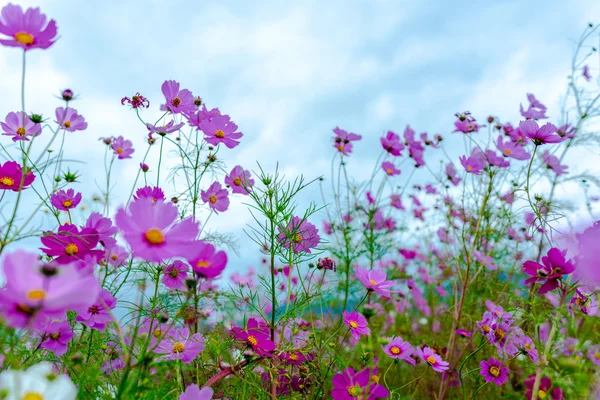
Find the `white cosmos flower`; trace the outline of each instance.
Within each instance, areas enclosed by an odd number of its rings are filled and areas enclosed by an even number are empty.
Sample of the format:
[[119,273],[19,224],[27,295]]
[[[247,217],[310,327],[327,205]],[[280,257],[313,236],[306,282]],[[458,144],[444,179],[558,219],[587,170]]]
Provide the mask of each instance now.
[[24,371],[8,370],[0,374],[0,393],[7,396],[2,400],[75,400],[78,392],[77,388],[66,375],[54,375],[51,363],[43,362],[35,365]]

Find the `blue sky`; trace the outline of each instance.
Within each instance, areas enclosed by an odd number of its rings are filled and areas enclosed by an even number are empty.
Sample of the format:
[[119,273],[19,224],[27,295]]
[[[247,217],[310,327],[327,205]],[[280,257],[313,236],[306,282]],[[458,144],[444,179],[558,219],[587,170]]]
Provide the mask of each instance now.
[[[238,164],[253,169],[257,160],[271,170],[277,161],[288,177],[302,173],[310,179],[327,173],[332,154],[331,129],[337,125],[363,135],[364,141],[356,151],[354,171],[360,175],[362,162],[373,162],[378,149],[378,138],[389,129],[401,131],[408,122],[420,132],[439,133],[449,139],[455,112],[469,110],[482,120],[491,113],[516,122],[519,103],[526,101],[525,93],[532,92],[551,109],[549,114],[558,116],[560,98],[565,90],[573,45],[587,23],[600,20],[600,2],[558,0],[541,2],[519,1],[303,1],[299,2],[231,1],[115,1],[90,2],[41,0],[17,2],[25,6],[39,5],[46,14],[57,20],[61,39],[48,51],[32,51],[28,56],[27,109],[50,116],[59,102],[52,96],[68,86],[81,96],[74,106],[88,119],[89,130],[69,135],[66,146],[71,158],[87,161],[77,167],[84,175],[78,188],[88,195],[98,194],[94,182],[103,184],[101,136],[122,135],[134,141],[138,149],[133,159],[117,163],[118,178],[124,187],[130,188],[144,150],[145,129],[127,108],[120,105],[120,98],[138,91],[150,99],[153,109],[143,113],[149,120],[158,113],[158,106],[163,100],[159,87],[165,79],[175,79],[204,99],[207,104],[231,115],[245,135],[239,148],[222,152],[230,168]],[[20,54],[16,49],[1,48],[0,53],[0,114],[19,110]],[[242,247],[251,245],[240,230],[251,218],[237,197],[228,213],[211,220],[211,227],[238,235]],[[253,254],[250,259],[235,258],[236,265],[258,262]],[[307,193],[304,199],[319,199],[316,190]],[[149,164],[156,160],[156,148]],[[177,165],[174,158],[166,166]]]

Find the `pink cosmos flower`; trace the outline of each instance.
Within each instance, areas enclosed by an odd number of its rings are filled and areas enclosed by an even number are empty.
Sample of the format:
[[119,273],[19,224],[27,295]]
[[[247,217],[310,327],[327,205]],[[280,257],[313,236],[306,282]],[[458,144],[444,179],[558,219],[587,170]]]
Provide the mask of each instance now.
[[381,166],[383,170],[388,176],[393,176],[398,175],[402,172],[401,171],[395,167],[393,163],[389,162],[385,161],[387,162],[383,162]]
[[165,200],[165,195],[163,191],[160,187],[145,186],[141,188],[137,189],[135,195],[133,196],[134,200],[138,200],[144,198],[151,199],[153,204],[161,200],[161,202]]
[[103,247],[107,248],[111,248],[116,246],[116,240],[113,236],[117,233],[118,229],[112,225],[112,220],[103,216],[103,215],[97,212],[95,212],[90,214],[86,222],[86,227],[94,230],[98,233],[99,242]]
[[222,188],[221,184],[218,182],[213,182],[209,188],[205,191],[201,191],[201,200],[208,204],[211,209],[216,212],[223,212],[227,210],[230,203],[228,196],[228,191]]
[[333,388],[331,393],[333,400],[355,400],[359,399],[368,400],[374,400],[380,398],[386,398],[391,395],[386,388],[379,384],[376,374],[372,374],[372,370],[368,368],[356,373],[353,368],[347,368],[346,370],[333,376],[332,381]]
[[458,132],[467,133],[478,132],[479,126],[474,118],[469,111],[465,111],[467,112],[455,114],[458,119],[454,124],[456,129],[452,132]]
[[195,384],[192,384],[187,387],[186,391],[180,394],[177,400],[211,400],[213,395],[213,390],[209,387],[205,387],[201,389]]
[[29,137],[34,137],[41,134],[41,124],[35,124],[25,112],[11,112],[6,115],[5,122],[0,122],[0,125],[5,133],[2,135],[9,136],[13,136],[12,139],[14,142],[19,141],[29,141]]
[[538,291],[539,294],[543,294],[557,288],[559,282],[564,275],[572,273],[575,269],[575,259],[566,260],[566,250],[562,251],[556,248],[551,248],[548,252],[546,256],[542,257],[542,261],[543,265],[533,261],[526,261],[523,265],[524,272],[532,277],[525,281],[525,284],[540,282],[545,281]]
[[431,366],[433,370],[440,373],[449,369],[449,363],[445,361],[436,353],[429,347],[426,346],[422,349],[418,347],[416,349],[417,354],[420,358]]
[[104,333],[107,323],[112,320],[112,316],[110,310],[115,308],[117,300],[108,290],[102,290],[95,301],[85,312],[81,312],[76,318],[76,321],[88,326],[90,329],[94,329]]
[[355,274],[357,278],[365,287],[369,291],[374,291],[384,297],[389,298],[392,292],[387,288],[394,286],[395,282],[386,280],[387,278],[386,273],[381,270],[369,270],[361,268],[356,268]]
[[140,163],[140,165],[139,165],[141,170],[145,173],[149,171],[149,167],[148,165],[144,163]]
[[522,116],[529,119],[545,119],[547,118],[545,114],[547,109],[542,103],[537,100],[533,94],[528,93],[527,97],[530,104],[527,110],[524,110],[522,104],[520,106],[520,111]]
[[71,326],[67,320],[51,320],[49,319],[41,326],[40,331],[42,343],[38,346],[42,349],[45,349],[53,353],[58,357],[60,357],[66,353],[68,349],[68,344],[72,339],[74,335]]
[[2,266],[4,274],[5,287],[0,290],[0,310],[9,326],[14,327],[38,327],[49,318],[66,320],[66,310],[80,312],[89,306],[95,299],[101,289],[99,283],[93,275],[81,275],[73,264],[58,266],[51,264],[42,265],[37,254],[18,250],[6,255]]
[[587,354],[587,358],[593,362],[596,366],[600,367],[600,345],[595,345],[593,346],[589,346]]
[[497,140],[496,146],[501,153],[506,157],[510,157],[519,160],[527,160],[531,157],[530,153],[526,152],[523,146],[510,142],[511,141],[503,142],[502,136],[499,136]]
[[552,155],[547,151],[542,154],[542,158],[548,169],[552,169],[557,175],[562,175],[567,173],[568,166],[560,164],[560,160],[556,156]]
[[569,123],[567,123],[557,128],[557,134],[565,139],[571,139],[575,137],[576,129],[577,128],[573,126]]
[[202,109],[195,110],[194,112],[189,112],[185,113],[185,116],[188,121],[189,125],[200,129],[200,124],[205,120],[211,120],[215,116],[221,114],[219,108],[214,108],[210,110],[206,109],[206,105],[202,105]]
[[57,28],[55,20],[51,19],[46,25],[47,18],[46,15],[41,13],[39,8],[29,8],[24,12],[20,5],[14,5],[10,3],[1,9],[0,20],[0,33],[10,37],[10,39],[1,39],[0,43],[6,46],[13,47],[20,47],[25,51],[37,48],[42,49],[46,49],[53,45],[57,34]]
[[105,253],[103,259],[106,263],[107,262],[114,267],[119,267],[127,263],[127,258],[128,260],[129,255],[128,251],[123,247],[116,244],[110,247],[105,247]]
[[128,103],[131,107],[132,109],[143,108],[149,108],[150,104],[149,100],[143,96],[138,92],[130,98],[128,97],[123,97],[121,101],[122,106],[126,103]]
[[173,80],[166,80],[161,87],[162,92],[166,99],[166,103],[160,106],[161,111],[169,111],[174,114],[195,110],[194,99],[193,94],[187,89],[180,90],[180,83]]
[[266,323],[257,321],[255,318],[250,318],[247,323],[245,330],[238,327],[233,327],[230,332],[230,335],[236,340],[245,342],[257,354],[264,357],[266,356],[270,356],[270,353],[274,351],[276,347],[274,343],[269,338],[269,329]]
[[599,256],[598,257],[597,245],[600,241],[600,221],[596,221],[593,225],[586,228],[584,232],[577,235],[578,247],[579,252],[578,267],[576,274],[583,282],[591,284],[595,286],[600,286],[600,268],[598,268]]
[[207,279],[213,279],[220,275],[225,268],[227,263],[227,254],[222,250],[217,252],[215,248],[212,244],[201,241],[196,241],[193,246],[193,250],[189,253],[188,261],[195,273]]
[[8,161],[3,164],[0,164],[0,190],[10,190],[15,192],[26,189],[35,179],[35,175],[28,170],[25,174],[20,164],[15,161]]
[[388,131],[385,137],[380,138],[381,143],[384,150],[391,154],[395,156],[402,156],[401,151],[405,148],[404,144],[400,141],[400,137],[392,131]]
[[254,180],[252,179],[249,171],[245,170],[240,166],[236,166],[231,170],[230,174],[225,177],[225,184],[232,188],[233,193],[248,195],[249,191],[254,184]]
[[454,186],[457,186],[462,180],[461,178],[457,176],[457,172],[455,167],[453,163],[448,163],[446,166],[445,170],[447,178]]
[[67,190],[61,190],[55,193],[50,196],[51,204],[56,208],[63,211],[67,211],[76,207],[81,202],[82,198],[82,194],[78,192],[77,194],[72,188]]
[[61,128],[70,132],[81,131],[87,129],[88,125],[83,116],[79,115],[75,109],[71,108],[58,107],[55,111],[56,118],[55,122],[60,125]]
[[424,148],[420,142],[414,142],[409,145],[409,157],[413,159],[415,162],[415,167],[425,166],[424,155]]
[[487,360],[482,360],[480,363],[480,373],[483,377],[486,382],[493,382],[496,386],[500,386],[508,381],[509,370],[502,362],[497,359],[492,357]]
[[146,126],[149,132],[147,136],[151,138],[154,133],[159,134],[157,135],[164,136],[168,134],[175,132],[181,129],[185,125],[183,122],[176,125],[174,120],[171,121],[164,125],[153,125],[147,122]]
[[357,340],[359,339],[361,334],[367,335],[371,334],[366,318],[361,314],[356,311],[349,313],[347,311],[343,311],[343,319],[345,324],[350,328],[350,332],[353,337]]
[[584,65],[582,71],[582,75],[585,79],[585,80],[589,82],[590,81],[592,77],[590,73],[590,70],[588,65]]
[[131,156],[134,152],[133,146],[131,140],[124,140],[123,136],[119,136],[112,141],[111,146],[114,151],[114,154],[118,156],[119,159],[131,158]]
[[471,151],[471,156],[467,157],[464,155],[459,158],[462,165],[468,173],[472,173],[476,175],[480,175],[483,170],[486,166],[486,159],[484,154],[476,147]]
[[134,256],[153,262],[160,262],[166,259],[184,256],[193,250],[194,241],[199,232],[199,224],[191,218],[178,221],[178,210],[176,206],[170,203],[162,202],[155,202],[150,198],[140,198],[130,204],[127,209],[123,208],[119,209],[115,217],[116,225],[122,232],[125,239],[131,247]]
[[400,210],[405,210],[401,200],[401,196],[397,194],[392,194],[390,197],[390,206]]
[[291,247],[293,252],[296,253],[305,252],[310,254],[312,249],[316,249],[320,241],[319,230],[311,223],[306,220],[302,220],[300,217],[296,216],[291,219],[286,228],[279,227],[278,241],[287,249]]
[[236,132],[239,127],[231,120],[229,116],[219,114],[208,120],[203,120],[199,125],[199,127],[203,132],[205,136],[204,139],[211,145],[216,146],[222,143],[228,148],[231,149],[240,144],[239,139],[244,135],[240,132]]
[[47,247],[41,249],[48,257],[57,257],[53,260],[59,264],[66,264],[74,262],[83,261],[88,254],[100,260],[104,251],[95,249],[99,241],[98,233],[94,229],[86,228],[78,229],[75,225],[69,224],[65,224],[60,226],[57,233],[47,231],[43,233],[41,240],[42,244]]
[[485,155],[489,164],[493,166],[496,166],[500,168],[506,168],[510,166],[510,162],[501,156],[497,155],[495,151],[489,149],[485,151]]
[[541,127],[540,127],[536,121],[532,120],[526,120],[519,123],[519,129],[524,135],[528,137],[533,141],[535,145],[541,145],[551,143],[557,143],[561,142],[565,139],[557,134],[557,130],[556,126],[550,123],[547,123]]
[[594,291],[585,287],[577,287],[574,295],[570,301],[569,309],[570,310],[576,306],[580,311],[586,315],[595,316],[598,312],[598,303]]
[[354,133],[350,133],[338,127],[332,129],[335,134],[333,147],[337,149],[341,154],[348,156],[352,151],[352,142],[357,141],[362,139],[362,136]]
[[416,363],[415,359],[411,357],[413,353],[413,348],[409,343],[405,341],[400,337],[393,337],[387,345],[382,346],[383,351],[391,358],[401,360],[403,360],[409,364],[414,366]]
[[205,339],[201,335],[200,333],[191,334],[189,328],[179,328],[175,330],[170,330],[166,338],[160,341],[154,352],[158,354],[164,354],[156,360],[158,361],[167,360],[180,360],[185,363],[189,363],[193,361],[204,348]]
[[456,334],[463,337],[469,338],[472,336],[472,332],[463,328],[460,328],[456,330],[455,333]]
[[189,270],[189,266],[181,261],[177,260],[165,267],[162,280],[163,284],[167,287],[173,289],[182,290],[186,290],[186,286],[185,282],[188,275],[187,273]]
[[[564,400],[564,394],[561,389],[557,387],[548,395],[552,386],[552,381],[547,377],[542,377],[540,382],[538,395],[538,399],[543,399],[547,397],[553,400]],[[530,400],[532,397],[532,393],[535,382],[536,373],[534,373],[526,378],[525,382],[526,390],[526,397]]]

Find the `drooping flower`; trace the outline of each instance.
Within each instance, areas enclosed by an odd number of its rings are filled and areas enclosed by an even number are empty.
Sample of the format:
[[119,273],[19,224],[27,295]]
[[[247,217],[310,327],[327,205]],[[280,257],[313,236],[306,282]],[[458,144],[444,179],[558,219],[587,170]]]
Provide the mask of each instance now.
[[462,180],[463,179],[459,177],[458,178],[456,169],[453,163],[448,163],[446,166],[445,170],[447,178],[454,186],[457,186]]
[[449,369],[449,363],[445,361],[436,353],[429,347],[426,346],[422,349],[417,346],[416,351],[417,355],[424,361],[431,366],[433,370],[440,373]]
[[229,194],[227,190],[222,188],[221,184],[215,181],[211,185],[206,191],[202,190],[201,193],[201,200],[208,204],[211,209],[216,212],[223,212],[227,210],[229,206],[230,202],[228,195]]
[[343,319],[345,324],[350,328],[350,332],[353,337],[357,340],[359,339],[361,334],[369,336],[372,333],[368,327],[367,319],[361,314],[356,311],[349,313],[347,311],[343,311]]
[[404,144],[400,141],[400,137],[392,131],[388,131],[385,137],[380,138],[381,144],[385,151],[392,155],[397,156],[401,156],[401,151],[405,148]]
[[582,69],[582,75],[588,82],[590,81],[592,77],[590,73],[590,70],[588,65],[584,65]]
[[508,381],[508,376],[509,370],[502,362],[497,359],[492,357],[487,360],[482,360],[480,363],[480,373],[483,377],[485,381],[489,383],[492,382],[497,386],[500,386]]
[[[390,394],[387,389],[378,383],[379,379],[376,375],[372,374],[370,367],[356,373],[353,368],[347,368],[346,370],[333,376],[332,381],[333,388],[331,393],[333,400],[357,400],[361,399],[368,400],[374,400],[380,398],[387,398]],[[372,379],[373,376],[378,379]]]
[[153,262],[159,262],[174,257],[183,257],[193,250],[194,241],[199,231],[199,224],[191,218],[178,221],[178,210],[176,206],[170,203],[162,202],[156,202],[151,198],[139,198],[135,201],[130,203],[127,209],[123,208],[119,209],[115,218],[117,227],[123,232],[123,236],[130,246],[134,256]]
[[293,253],[305,252],[311,254],[311,249],[315,249],[319,245],[320,239],[318,232],[319,230],[311,223],[296,216],[291,219],[286,228],[279,227],[278,241],[288,250],[291,246]]
[[547,110],[546,106],[537,100],[533,94],[528,93],[527,97],[530,104],[527,110],[524,109],[521,103],[520,107],[520,111],[522,116],[529,119],[545,119],[547,118],[545,114]]
[[2,388],[4,399],[9,400],[43,400],[47,399],[66,400],[76,400],[78,391],[77,386],[73,383],[67,375],[63,374],[56,375],[53,370],[53,365],[48,362],[40,362],[23,371],[17,371],[10,369],[3,371],[0,375],[0,388]]
[[200,129],[200,124],[205,120],[211,120],[215,116],[221,114],[220,110],[218,108],[214,108],[210,110],[207,109],[205,104],[203,104],[201,109],[198,109],[193,112],[187,112],[185,115],[188,121],[189,125]]
[[226,115],[217,114],[209,120],[204,120],[199,124],[199,128],[203,131],[205,141],[212,145],[216,146],[222,143],[228,148],[231,149],[240,144],[239,139],[244,135],[240,132],[236,132],[239,127]]
[[548,169],[552,169],[556,174],[557,176],[562,175],[567,173],[568,166],[560,164],[560,160],[556,156],[552,155],[547,151],[542,154],[542,158]]
[[177,400],[211,400],[213,395],[213,391],[211,387],[205,387],[201,389],[195,384],[192,384],[187,387],[186,391],[180,394]]
[[393,194],[391,195],[390,196],[390,206],[397,209],[401,210],[405,210],[405,209],[402,203],[401,196],[402,195],[397,194]]
[[39,332],[41,336],[41,343],[39,347],[47,350],[53,353],[58,357],[60,357],[66,353],[68,349],[68,344],[72,339],[74,335],[72,328],[68,321],[64,320],[48,320],[41,325]]
[[187,273],[189,270],[189,266],[181,261],[177,260],[165,267],[163,272],[163,276],[162,281],[165,286],[172,289],[182,290],[186,289],[185,281],[187,277]]
[[41,124],[35,124],[25,112],[11,112],[6,115],[5,122],[0,122],[0,125],[4,131],[3,135],[8,136],[12,136],[12,141],[29,141],[29,138],[37,136],[41,134]]
[[381,166],[383,170],[388,176],[393,176],[398,175],[402,172],[401,171],[395,167],[393,163],[389,162],[385,161],[387,162],[383,162]]
[[16,192],[26,189],[35,179],[35,175],[30,171],[24,172],[20,164],[15,161],[8,161],[3,164],[0,164],[0,190],[10,190]]
[[414,366],[416,363],[415,359],[411,357],[413,353],[413,348],[409,343],[405,341],[400,337],[395,337],[390,340],[388,344],[382,346],[383,351],[391,358],[401,360],[403,360],[409,364]]
[[133,145],[130,140],[124,140],[123,136],[119,136],[112,141],[111,146],[113,150],[115,155],[117,155],[119,159],[131,158],[131,156],[134,152]]
[[543,294],[557,288],[559,282],[564,275],[572,273],[575,269],[575,260],[572,259],[566,260],[566,250],[562,251],[556,248],[551,248],[548,252],[546,256],[542,257],[542,264],[532,261],[526,261],[523,265],[524,272],[532,277],[525,281],[525,284],[544,282],[538,291],[539,294]]
[[86,256],[90,255],[98,259],[102,259],[103,250],[95,249],[99,241],[99,237],[96,230],[89,228],[78,229],[77,226],[70,224],[65,224],[59,227],[57,233],[51,232],[43,232],[41,239],[42,244],[47,247],[41,249],[48,257],[57,257],[53,260],[59,264],[66,264],[74,262],[83,261]]
[[110,310],[115,308],[117,300],[109,291],[105,289],[100,292],[97,298],[91,306],[86,311],[82,312],[76,317],[76,321],[81,323],[92,329],[104,332],[106,328],[107,323],[113,319]]
[[158,354],[164,354],[156,360],[158,361],[167,360],[180,360],[185,363],[189,363],[193,361],[204,348],[205,340],[200,333],[196,333],[192,334],[188,328],[179,328],[175,330],[170,330],[167,336],[161,341],[159,343],[154,352]]
[[52,19],[46,24],[47,19],[46,15],[41,13],[39,8],[29,8],[24,12],[21,6],[9,3],[1,9],[0,18],[0,33],[10,37],[10,39],[0,39],[0,43],[6,46],[13,47],[20,47],[25,51],[37,48],[42,49],[46,49],[53,45],[56,39],[57,31],[56,21]]
[[69,108],[59,107],[55,111],[56,120],[55,121],[61,128],[70,132],[81,131],[87,129],[88,125],[83,116],[79,115],[76,109],[68,107]]
[[160,106],[161,111],[169,111],[174,114],[190,111],[194,111],[196,108],[194,104],[194,98],[192,93],[187,89],[180,89],[180,83],[173,80],[166,80],[161,87],[162,92],[166,99],[166,103]]
[[143,96],[138,92],[130,98],[128,97],[123,97],[121,101],[122,106],[126,103],[130,105],[132,109],[143,108],[147,108],[151,105],[150,104],[149,100]]
[[196,241],[193,246],[193,250],[189,254],[188,261],[195,273],[207,279],[213,279],[220,275],[225,268],[227,263],[227,254],[223,251],[216,251],[215,247],[212,244],[201,241]]
[[59,210],[68,211],[76,207],[81,202],[82,198],[82,194],[78,192],[77,193],[71,188],[67,190],[61,190],[57,192],[52,194],[50,198],[52,205]]
[[233,327],[230,332],[230,335],[236,340],[245,342],[249,346],[250,346],[255,353],[262,356],[270,356],[270,353],[274,351],[276,347],[274,343],[269,338],[269,331],[268,326],[265,322],[260,322],[254,318],[250,318],[247,323],[245,330],[238,327]]
[[352,151],[352,142],[361,140],[362,136],[354,133],[350,133],[338,127],[332,129],[335,134],[333,147],[337,149],[341,154],[348,156]]
[[503,142],[503,137],[500,135],[497,140],[496,146],[503,156],[513,158],[519,160],[528,160],[532,155],[526,151],[523,146],[514,143],[510,141]]
[[535,145],[541,145],[551,143],[556,143],[563,142],[564,138],[557,134],[557,129],[555,125],[548,123],[540,127],[536,121],[532,120],[526,120],[520,122],[519,129],[522,133],[533,141]]
[[356,268],[356,271],[355,271],[357,279],[363,284],[368,291],[374,291],[384,297],[389,298],[392,291],[389,290],[390,287],[394,286],[395,282],[387,280],[387,276],[385,272],[381,270],[369,270],[362,268]]
[[251,176],[249,171],[245,170],[240,166],[236,166],[231,170],[230,174],[225,177],[225,184],[231,187],[233,193],[244,194],[244,195],[248,194],[254,184],[254,181]]

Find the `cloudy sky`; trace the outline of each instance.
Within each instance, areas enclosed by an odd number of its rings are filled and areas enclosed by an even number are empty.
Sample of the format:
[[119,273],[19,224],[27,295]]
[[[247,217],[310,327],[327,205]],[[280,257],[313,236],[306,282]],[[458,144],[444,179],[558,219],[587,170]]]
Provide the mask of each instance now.
[[[517,122],[519,105],[530,91],[549,107],[549,115],[558,115],[559,101],[565,90],[573,46],[588,22],[600,21],[600,2],[552,0],[543,3],[518,0],[449,2],[428,0],[267,2],[263,1],[135,1],[106,0],[99,2],[67,0],[19,1],[24,6],[38,6],[58,23],[61,39],[47,51],[31,51],[28,55],[27,110],[51,116],[59,102],[54,96],[67,87],[81,95],[74,105],[88,120],[89,130],[69,135],[65,145],[70,158],[85,161],[72,167],[84,173],[78,188],[90,199],[104,183],[102,167],[103,148],[98,137],[122,135],[134,141],[138,149],[131,160],[119,161],[115,168],[120,187],[130,188],[143,153],[146,130],[119,100],[138,91],[150,99],[153,109],[143,111],[148,120],[159,114],[157,107],[163,100],[159,87],[165,79],[175,79],[212,107],[218,107],[234,119],[244,134],[241,146],[221,153],[228,164],[255,168],[257,160],[270,171],[277,161],[290,178],[301,173],[311,179],[327,173],[332,154],[331,129],[337,125],[363,135],[364,140],[355,152],[359,160],[372,163],[378,150],[378,138],[389,129],[401,131],[408,122],[420,132],[440,133],[450,140],[454,113],[469,110],[482,121],[490,114]],[[20,53],[17,49],[0,48],[0,115],[19,109]],[[236,233],[243,250],[249,244],[241,229],[251,218],[238,198],[226,214],[211,220],[211,228]],[[233,261],[236,265],[256,263],[255,253],[245,251]],[[319,200],[316,189],[307,193],[306,199]],[[156,147],[148,164],[158,160]],[[352,167],[359,174],[362,168],[360,164]],[[176,166],[176,159],[166,165]]]

